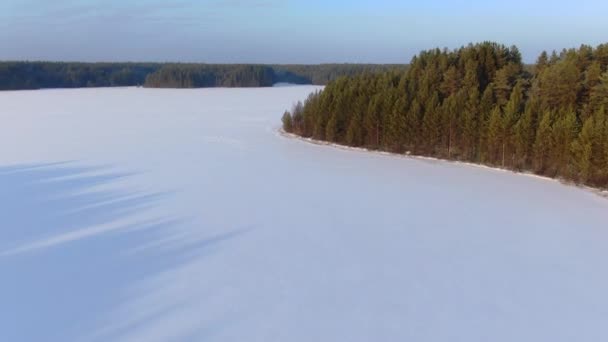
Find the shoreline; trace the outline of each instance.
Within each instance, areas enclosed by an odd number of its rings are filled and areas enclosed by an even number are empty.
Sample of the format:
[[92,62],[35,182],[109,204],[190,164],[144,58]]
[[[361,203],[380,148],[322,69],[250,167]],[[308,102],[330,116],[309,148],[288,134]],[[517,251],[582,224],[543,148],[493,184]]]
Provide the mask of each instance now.
[[303,137],[293,133],[288,133],[280,127],[275,130],[277,134],[285,138],[288,138],[311,144],[322,146],[326,146],[342,150],[349,151],[363,152],[372,154],[423,161],[434,161],[479,168],[495,171],[510,173],[522,176],[532,177],[541,180],[555,182],[565,186],[574,187],[594,194],[604,199],[608,200],[608,190],[583,185],[557,178],[553,178],[546,176],[538,175],[528,171],[518,171],[469,162],[445,159],[440,158],[396,153],[385,151],[368,149],[361,147],[355,147]]

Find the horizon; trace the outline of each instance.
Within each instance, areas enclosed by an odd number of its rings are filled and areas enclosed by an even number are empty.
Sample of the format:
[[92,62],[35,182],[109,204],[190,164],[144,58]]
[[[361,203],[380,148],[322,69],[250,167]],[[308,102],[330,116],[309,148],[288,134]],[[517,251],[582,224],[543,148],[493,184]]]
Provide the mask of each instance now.
[[[251,65],[274,66],[280,66],[301,65],[306,66],[329,65],[390,65],[401,66],[411,64],[411,59],[416,56],[421,52],[436,49],[454,51],[465,47],[469,44],[473,44],[482,43],[482,41],[477,42],[472,42],[454,48],[442,47],[431,47],[420,50],[409,58],[408,62],[386,63],[364,62],[333,62],[307,63],[278,63],[256,62],[217,62],[195,61],[190,61],[168,60],[164,61],[144,60],[93,60],[89,61],[85,60],[54,60],[32,59],[0,59],[0,63],[72,63],[95,64],[184,64],[217,65]],[[522,62],[526,65],[532,65],[536,64],[536,60],[543,51],[549,54],[555,52],[559,54],[564,50],[577,49],[584,45],[594,48],[600,45],[608,44],[608,40],[605,42],[600,42],[594,45],[582,43],[577,46],[570,46],[559,49],[547,50],[541,50],[532,60],[522,52]],[[496,41],[483,41],[500,44],[508,47],[513,45],[504,44]]]
[[0,262],[4,276],[0,286],[0,341],[176,342],[277,341],[299,342],[370,341],[608,341],[608,269],[603,261],[608,258],[608,53],[608,0],[511,0],[354,0],[0,0],[0,200],[1,214]]
[[11,48],[0,50],[0,61],[46,61],[168,63],[243,64],[408,64],[412,57],[422,50],[447,47],[450,51],[473,42],[493,41],[509,46],[514,45],[520,49],[525,63],[532,64],[541,52],[605,43],[603,32],[608,32],[608,24],[601,15],[608,10],[608,3],[595,0],[584,0],[573,4],[567,1],[539,1],[531,5],[521,0],[504,3],[434,0],[423,3],[385,0],[379,2],[363,1],[353,4],[341,0],[333,3],[271,0],[217,0],[198,2],[187,0],[164,3],[154,0],[142,0],[125,3],[115,0],[68,1],[60,0],[50,3],[40,0],[8,0],[0,5],[0,44]]

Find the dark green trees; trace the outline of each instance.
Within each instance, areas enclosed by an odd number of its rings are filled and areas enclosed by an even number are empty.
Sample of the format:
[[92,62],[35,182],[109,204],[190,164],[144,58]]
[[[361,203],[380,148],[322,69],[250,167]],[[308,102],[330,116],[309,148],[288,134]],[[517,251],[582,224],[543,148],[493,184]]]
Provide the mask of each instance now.
[[145,83],[145,87],[162,88],[187,88],[210,87],[264,87],[271,86],[275,83],[287,82],[287,83],[324,85],[331,81],[347,75],[355,75],[363,73],[378,73],[395,68],[406,69],[405,65],[398,66],[386,65],[342,64],[298,65],[232,65],[210,64],[168,64],[162,66],[159,70],[147,76]]
[[50,62],[0,62],[0,90],[38,89],[43,88],[61,88],[94,87],[129,86],[142,85],[145,81],[147,75],[159,69],[162,65],[153,63],[72,63]]
[[563,50],[560,54],[542,52],[534,68],[524,68],[519,51],[515,48],[486,42],[451,51],[435,49],[422,52],[412,59],[409,69],[394,70],[381,74],[363,74],[330,82],[325,90],[310,97],[301,110],[291,113],[301,113],[303,122],[308,122],[298,134],[339,143],[376,149],[488,164],[516,170],[528,170],[539,174],[571,180],[600,187],[608,187],[608,119],[605,108],[608,108],[608,45],[595,48],[583,45],[578,49]]
[[290,113],[286,111],[283,115],[282,118],[282,125],[284,130],[289,133],[293,132],[293,125],[292,118]]
[[335,64],[305,65],[260,65],[182,64],[138,63],[75,63],[53,62],[0,62],[0,90],[38,89],[43,88],[109,87],[116,86],[135,86],[144,85],[148,87],[168,88],[215,87],[247,87],[270,86],[275,83],[283,82],[301,84],[310,84],[325,85],[330,81],[343,76],[351,76],[363,73],[378,73],[394,69],[406,70],[406,65]]
[[190,88],[213,87],[257,87],[272,86],[274,82],[274,73],[273,69],[267,66],[237,65],[215,65],[193,64],[176,64],[174,65],[166,65],[154,73],[147,76],[145,86],[156,88]]

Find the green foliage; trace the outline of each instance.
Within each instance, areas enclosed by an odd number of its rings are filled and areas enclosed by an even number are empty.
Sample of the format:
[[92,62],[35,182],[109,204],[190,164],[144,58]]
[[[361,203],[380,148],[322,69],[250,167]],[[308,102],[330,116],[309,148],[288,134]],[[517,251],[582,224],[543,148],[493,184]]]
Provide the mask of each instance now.
[[293,126],[292,117],[290,112],[286,111],[283,115],[282,118],[283,130],[290,133],[293,132]]
[[526,110],[516,124],[514,130],[515,130],[514,137],[515,152],[513,168],[520,170],[525,168],[529,165],[533,143],[534,143],[535,134],[535,130],[533,125],[534,121],[533,106],[527,106]]
[[145,86],[153,88],[190,88],[213,87],[259,87],[272,86],[274,82],[274,73],[273,69],[267,66],[237,65],[215,65],[193,64],[175,64],[173,65],[165,65],[157,71],[147,76]]
[[390,70],[406,70],[406,65],[339,64],[301,65],[284,65],[190,64],[132,63],[75,63],[53,62],[0,62],[0,90],[38,89],[45,88],[107,87],[118,86],[136,86],[143,85],[147,87],[164,88],[223,87],[251,87],[270,86],[275,83],[285,82],[290,83],[323,85],[342,76],[352,76],[364,73],[376,74]]
[[551,148],[552,122],[552,113],[549,111],[545,111],[543,115],[536,133],[536,136],[534,146],[534,161],[533,165],[536,172],[543,174],[547,168],[548,160]]
[[573,172],[573,168],[571,162],[571,147],[578,134],[577,118],[572,110],[567,110],[560,115],[559,118],[554,124],[552,131],[552,156],[551,163],[553,170],[551,174],[553,176],[558,176],[570,179]]
[[497,106],[492,112],[489,119],[487,127],[486,138],[486,148],[485,157],[486,162],[491,164],[495,164],[498,162],[499,156],[501,150],[502,136],[502,117],[500,108]]
[[583,183],[587,182],[591,176],[593,164],[592,158],[593,154],[594,134],[594,121],[592,116],[585,121],[577,140],[572,143],[572,153],[574,157],[574,165],[578,172],[577,172],[576,176],[579,181]]
[[145,81],[147,75],[159,69],[162,65],[151,63],[71,63],[49,62],[0,62],[0,90],[38,89],[43,88],[66,88],[89,87],[130,86],[142,85]]
[[451,51],[435,49],[422,52],[413,58],[408,69],[395,69],[382,73],[366,73],[338,79],[329,83],[325,89],[307,100],[302,111],[303,121],[313,123],[303,128],[301,135],[356,146],[495,165],[510,169],[532,171],[540,174],[572,180],[600,187],[608,187],[608,118],[604,108],[608,108],[608,44],[594,48],[584,45],[577,49],[565,50],[561,53],[541,54],[535,67],[523,66],[518,48],[485,42]]
[[275,75],[275,83],[280,82],[299,84],[304,84],[325,85],[332,81],[345,76],[350,77],[365,73],[376,74],[382,73],[391,70],[398,69],[405,70],[408,65],[393,65],[389,64],[385,65],[375,64],[329,64],[307,65],[295,65],[272,65]]

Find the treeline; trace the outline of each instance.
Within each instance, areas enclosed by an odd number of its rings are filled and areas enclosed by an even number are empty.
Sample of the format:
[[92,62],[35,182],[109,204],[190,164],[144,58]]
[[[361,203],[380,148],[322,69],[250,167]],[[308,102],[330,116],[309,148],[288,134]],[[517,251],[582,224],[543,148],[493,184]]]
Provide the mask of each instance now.
[[450,51],[436,49],[422,52],[413,58],[407,71],[360,75],[331,82],[323,91],[311,94],[305,102],[296,104],[291,112],[284,112],[283,129],[299,135],[346,145],[484,164],[515,170],[523,170],[604,188],[608,186],[608,44],[593,48],[588,46],[540,55],[534,68],[525,68],[518,48],[486,42]]
[[268,87],[273,85],[275,78],[274,71],[271,67],[261,65],[257,66],[253,65],[216,65],[194,64],[176,64],[172,65],[165,65],[157,71],[147,76],[144,86],[156,88],[191,88],[214,87]]
[[282,82],[298,84],[302,84],[325,85],[334,80],[340,77],[349,77],[366,73],[382,73],[391,70],[397,70],[406,71],[407,65],[403,64],[399,65],[391,64],[330,64],[308,65],[293,65],[274,65],[273,68],[275,72],[275,83]]
[[9,90],[57,88],[104,87],[142,85],[149,74],[160,68],[161,64],[145,63],[77,63],[53,62],[0,62],[0,90]]
[[60,62],[0,62],[0,90],[9,90],[55,88],[103,87],[122,86],[141,86],[163,88],[228,87],[263,87],[282,82],[288,83],[324,85],[330,81],[342,76],[351,76],[363,73],[379,73],[396,68],[404,70],[405,66],[357,64],[286,65],[184,64],[152,63],[82,63]]
[[352,76],[364,73],[381,73],[390,70],[405,70],[406,65],[339,64],[301,65],[230,65],[184,64],[165,65],[159,70],[148,76],[145,83],[145,87],[180,88],[213,87],[262,87],[271,86],[276,83],[310,84],[319,85],[325,85],[329,82],[340,77]]

